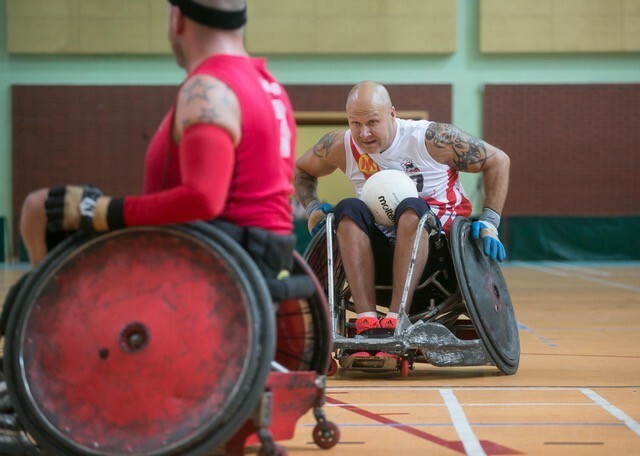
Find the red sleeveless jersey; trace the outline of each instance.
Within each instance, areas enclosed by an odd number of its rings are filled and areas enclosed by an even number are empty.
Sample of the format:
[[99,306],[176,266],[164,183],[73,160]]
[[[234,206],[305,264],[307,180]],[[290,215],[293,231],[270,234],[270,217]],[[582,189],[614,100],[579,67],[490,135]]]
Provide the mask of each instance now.
[[[281,234],[289,234],[292,230],[292,219],[290,201],[295,153],[295,121],[289,99],[283,88],[268,71],[263,59],[229,55],[215,55],[204,61],[190,76],[197,74],[210,75],[222,81],[232,89],[239,101],[241,112],[241,140],[235,151],[235,164],[226,202],[221,214],[217,218],[242,226],[258,227]],[[180,223],[186,220],[172,219],[172,207],[165,205],[151,210],[156,200],[153,196],[182,185],[179,158],[179,145],[172,140],[172,128],[174,113],[174,107],[166,115],[150,143],[145,160],[144,191],[146,196],[124,199],[124,218],[126,225],[136,225],[166,223]],[[184,206],[173,210],[182,214],[179,218],[184,218]],[[155,210],[165,212],[159,215]]]

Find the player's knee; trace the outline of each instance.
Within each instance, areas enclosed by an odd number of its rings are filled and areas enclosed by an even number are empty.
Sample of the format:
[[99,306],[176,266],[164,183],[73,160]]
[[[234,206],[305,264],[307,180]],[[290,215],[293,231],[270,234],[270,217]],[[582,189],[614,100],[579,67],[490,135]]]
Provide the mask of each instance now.
[[22,206],[21,215],[21,231],[28,230],[31,224],[38,222],[43,222],[45,218],[45,203],[48,193],[48,189],[41,189],[30,193],[25,199]]
[[368,232],[374,224],[374,220],[373,215],[362,200],[355,198],[347,198],[340,201],[336,206],[334,212],[337,227],[340,229],[341,223],[344,220],[350,220],[355,223],[355,225],[365,232]]
[[415,230],[421,217],[428,211],[431,210],[429,204],[421,198],[410,197],[403,200],[397,207],[395,213],[395,217],[398,231],[399,230],[411,228]]

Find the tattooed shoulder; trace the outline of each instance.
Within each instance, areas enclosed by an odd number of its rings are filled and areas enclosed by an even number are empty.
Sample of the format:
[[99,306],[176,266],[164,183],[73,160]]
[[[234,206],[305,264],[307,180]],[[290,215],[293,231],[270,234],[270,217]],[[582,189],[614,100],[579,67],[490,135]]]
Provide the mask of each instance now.
[[339,131],[333,131],[324,135],[313,147],[313,151],[314,155],[320,158],[327,158],[340,133]]
[[220,81],[208,76],[204,76],[196,75],[188,80],[183,87],[180,93],[180,99],[179,103],[183,113],[182,124],[184,128],[197,123],[218,123],[221,118],[223,109],[228,108],[232,105],[232,94],[229,88]]
[[189,79],[182,88],[181,92],[183,103],[188,104],[198,100],[205,101],[209,101],[210,97],[209,92],[215,88],[215,85],[210,81],[200,76],[196,76]]
[[460,171],[469,171],[475,169],[481,169],[489,157],[487,154],[486,145],[482,140],[464,132],[451,124],[432,122],[429,125],[425,134],[425,142],[431,145],[445,154],[448,158],[446,160],[450,166]]

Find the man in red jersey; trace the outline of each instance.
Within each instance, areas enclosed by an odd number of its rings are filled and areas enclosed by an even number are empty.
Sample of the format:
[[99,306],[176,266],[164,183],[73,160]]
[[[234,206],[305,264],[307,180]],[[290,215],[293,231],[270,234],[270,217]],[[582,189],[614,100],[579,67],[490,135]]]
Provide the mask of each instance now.
[[153,225],[217,219],[241,227],[256,227],[281,235],[290,235],[292,230],[291,208],[289,201],[294,160],[295,124],[289,100],[283,88],[266,69],[264,60],[250,57],[244,47],[243,39],[246,10],[246,0],[170,0],[168,35],[177,63],[187,71],[187,77],[180,87],[176,101],[160,125],[148,148],[145,164],[144,195],[116,198],[102,194],[101,190],[88,186],[65,186],[35,191],[26,198],[22,209],[20,229],[32,264],[39,263],[51,247],[68,233],[79,229],[85,231],[103,231],[130,226]]
[[[292,219],[290,201],[294,161],[295,124],[289,100],[283,88],[266,69],[264,60],[250,57],[244,47],[243,39],[246,10],[246,0],[170,0],[168,36],[178,64],[186,70],[187,76],[179,89],[175,103],[164,118],[150,144],[146,155],[143,195],[118,198],[105,195],[96,187],[71,185],[39,190],[28,195],[22,207],[20,230],[32,264],[37,265],[54,245],[75,231],[98,232],[130,226],[169,224],[212,219],[236,239],[248,239],[245,246],[267,278],[274,277],[283,265],[291,264],[295,239],[292,235]],[[0,413],[0,454],[40,454],[31,441],[18,429],[14,415]],[[11,406],[5,390],[0,396],[0,412],[10,412]],[[19,288],[19,283],[9,292],[5,308],[9,308]],[[0,323],[0,332],[4,333],[6,310]]]

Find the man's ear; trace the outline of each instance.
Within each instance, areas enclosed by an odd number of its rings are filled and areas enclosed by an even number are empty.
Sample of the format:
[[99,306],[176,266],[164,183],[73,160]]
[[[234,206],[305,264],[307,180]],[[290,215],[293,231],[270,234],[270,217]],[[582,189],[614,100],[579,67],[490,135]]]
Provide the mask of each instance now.
[[178,34],[183,34],[185,27],[185,17],[179,9],[178,8],[177,19],[177,26],[176,30]]
[[175,34],[181,34],[184,32],[185,22],[185,18],[179,8],[175,6],[171,6],[170,17],[171,28],[173,29]]
[[391,111],[390,109],[391,116],[394,120],[396,117],[395,107],[391,106]]

